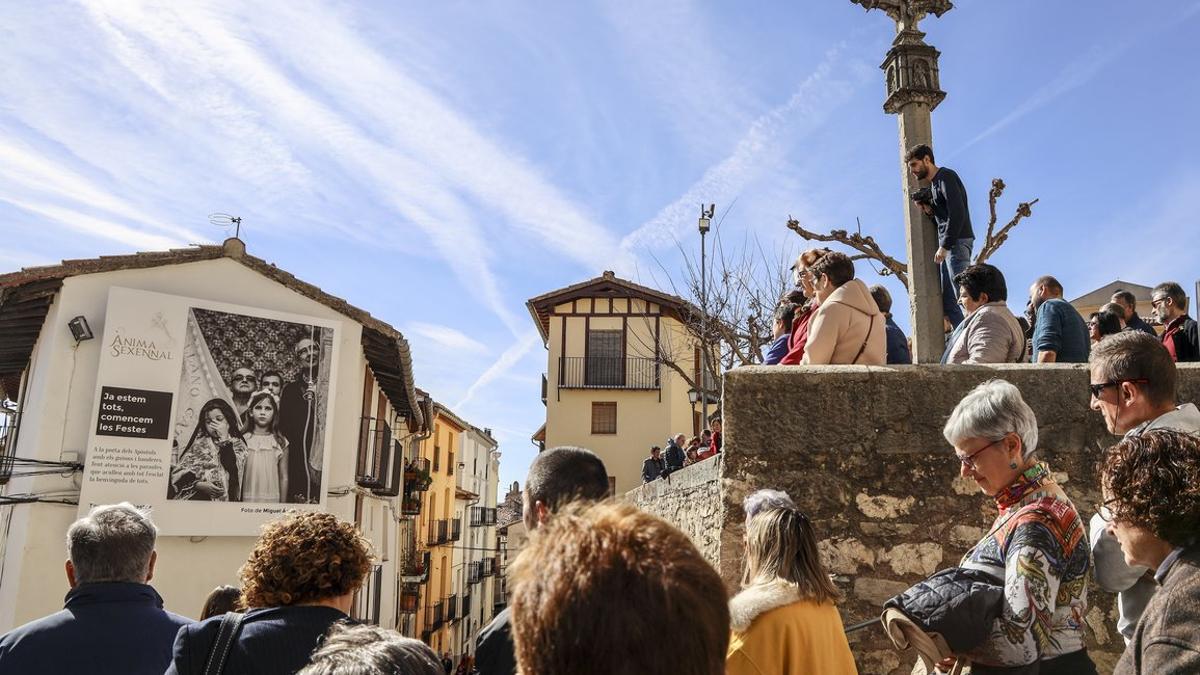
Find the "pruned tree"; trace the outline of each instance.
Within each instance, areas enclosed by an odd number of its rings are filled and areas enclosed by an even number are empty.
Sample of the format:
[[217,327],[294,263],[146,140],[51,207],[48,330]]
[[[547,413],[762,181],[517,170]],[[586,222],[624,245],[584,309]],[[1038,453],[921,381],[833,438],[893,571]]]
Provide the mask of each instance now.
[[[894,276],[908,289],[908,264],[885,253],[872,236],[861,234],[861,228],[853,233],[843,230],[832,230],[826,234],[811,231],[801,226],[797,220],[789,216],[787,227],[805,239],[811,241],[838,243],[858,252],[851,256],[852,260],[867,259],[882,266],[876,270],[882,276]],[[975,264],[986,262],[1008,239],[1012,230],[1025,218],[1031,216],[1033,207],[1040,199],[1018,203],[1013,217],[1004,225],[997,230],[997,201],[1007,187],[1001,178],[994,178],[989,193],[989,218],[985,238],[974,260]]]
[[[709,344],[707,370],[715,381],[719,372],[743,365],[761,364],[764,350],[772,340],[774,313],[780,299],[793,285],[790,271],[791,257],[786,249],[766,251],[756,238],[748,235],[733,248],[727,245],[716,227],[709,237],[712,247],[707,257],[709,269],[706,287],[702,293],[699,256],[676,242],[682,266],[669,268],[659,257],[652,256],[657,269],[651,272],[651,284],[685,300],[689,308],[683,317],[684,335],[662,335],[656,342],[632,336],[641,353],[653,353],[661,364],[676,373],[693,389],[700,389],[693,361],[692,344]],[[713,390],[716,384],[710,384],[709,393],[715,398],[719,392]]]

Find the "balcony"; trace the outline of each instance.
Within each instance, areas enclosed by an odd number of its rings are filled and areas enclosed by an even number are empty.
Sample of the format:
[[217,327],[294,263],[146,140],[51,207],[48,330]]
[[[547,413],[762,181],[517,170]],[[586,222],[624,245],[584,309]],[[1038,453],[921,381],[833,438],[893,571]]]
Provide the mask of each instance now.
[[430,460],[425,458],[410,459],[405,465],[403,474],[404,488],[406,493],[415,492],[423,492],[428,490],[432,482]]
[[420,552],[415,552],[400,565],[400,570],[401,581],[407,583],[422,583],[427,580],[430,568],[431,555],[429,551],[422,551]]
[[360,428],[356,468],[356,482],[361,487],[386,491],[398,486],[389,485],[389,462],[394,451],[390,427],[384,420],[363,416],[360,420]]
[[405,584],[401,590],[397,607],[397,612],[401,614],[414,614],[418,611],[420,602],[420,595],[419,586],[415,584]]
[[461,606],[461,614],[463,618],[468,618],[471,613],[471,605],[472,595],[469,592],[462,597]]
[[429,530],[427,542],[428,546],[435,546],[446,543],[449,539],[449,521],[445,519],[440,520],[432,520],[429,524]]
[[486,558],[482,560],[482,577],[490,577],[496,575],[498,568],[498,558]]
[[450,526],[449,541],[458,541],[461,539],[462,529],[462,518],[456,518],[450,521]]
[[365,582],[356,595],[354,606],[352,610],[352,618],[359,622],[374,625],[379,625],[382,584],[382,565],[374,564],[367,576]]
[[451,595],[446,601],[446,622],[453,622],[458,620],[462,617],[459,613],[459,599],[457,595]]
[[400,513],[405,516],[415,516],[420,514],[422,510],[422,500],[420,494],[407,494],[402,498]]
[[0,398],[0,485],[7,484],[13,473],[17,434],[20,424],[21,413],[15,408],[7,407]]
[[476,584],[481,582],[483,578],[483,572],[482,574],[483,564],[481,561],[476,561],[468,563],[467,578],[468,584]]
[[659,365],[655,359],[649,358],[603,357],[560,357],[558,386],[562,389],[603,389],[656,390],[660,388]]
[[443,602],[439,602],[428,609],[428,615],[429,619],[426,630],[431,632],[439,629],[445,622],[445,618],[444,613],[445,607]]
[[471,512],[470,527],[484,527],[495,526],[497,521],[497,509],[488,507],[472,507]]

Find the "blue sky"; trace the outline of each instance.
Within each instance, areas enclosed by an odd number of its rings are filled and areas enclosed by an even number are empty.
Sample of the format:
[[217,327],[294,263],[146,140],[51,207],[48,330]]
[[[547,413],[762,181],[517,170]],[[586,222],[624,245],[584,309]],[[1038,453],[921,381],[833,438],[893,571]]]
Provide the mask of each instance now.
[[[437,3],[193,2],[40,2],[5,2],[0,34],[0,271],[53,261],[222,240],[227,233],[207,222],[209,212],[237,213],[250,251],[400,327],[413,345],[418,383],[475,424],[493,428],[502,443],[502,482],[521,480],[535,451],[528,438],[545,419],[538,388],[547,357],[523,304],[529,297],[612,270],[628,278],[663,285],[661,267],[683,267],[676,242],[695,249],[697,203],[717,202],[726,242],[753,235],[765,248],[798,251],[803,243],[784,226],[790,214],[812,229],[853,228],[856,216],[893,256],[904,257],[896,119],[882,113],[882,60],[893,34],[890,19],[840,0],[735,4],[664,0],[654,3],[449,1]],[[956,169],[967,184],[977,233],[986,222],[986,192],[993,176],[1009,185],[999,209],[1003,223],[1019,200],[1042,199],[994,261],[1005,271],[1015,297],[1043,272],[1058,275],[1071,298],[1117,278],[1147,284],[1174,278],[1191,290],[1200,263],[1200,91],[1194,69],[1200,58],[1200,2],[1087,3],[962,0],[952,12],[921,25],[941,53],[941,81],[949,96],[934,113],[934,146],[940,163]]]

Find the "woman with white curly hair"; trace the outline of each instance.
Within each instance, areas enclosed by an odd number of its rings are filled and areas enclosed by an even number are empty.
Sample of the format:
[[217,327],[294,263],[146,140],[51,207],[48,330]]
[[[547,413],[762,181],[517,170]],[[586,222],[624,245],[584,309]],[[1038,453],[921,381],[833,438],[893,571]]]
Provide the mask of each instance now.
[[838,593],[819,558],[816,537],[809,519],[783,491],[761,490],[747,497],[743,503],[747,518],[745,549],[745,567],[741,592],[729,602],[732,631],[726,663],[726,675],[741,675],[819,673],[826,675],[856,675],[857,671],[836,605]]

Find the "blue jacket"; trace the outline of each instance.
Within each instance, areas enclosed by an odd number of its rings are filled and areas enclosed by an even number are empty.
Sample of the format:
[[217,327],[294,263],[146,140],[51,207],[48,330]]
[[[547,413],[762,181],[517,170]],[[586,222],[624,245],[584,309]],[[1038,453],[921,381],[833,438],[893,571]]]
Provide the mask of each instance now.
[[1087,363],[1090,352],[1090,338],[1086,322],[1074,307],[1061,298],[1053,298],[1045,301],[1038,307],[1032,341],[1032,362],[1036,363],[1041,351],[1056,351],[1056,363]]
[[777,365],[788,352],[789,333],[785,333],[777,338],[771,343],[763,362],[764,365]]
[[895,322],[891,314],[885,314],[886,318],[885,332],[887,360],[887,364],[911,364],[912,361],[906,338],[902,330]]
[[179,629],[192,623],[189,619],[164,611],[162,599],[151,586],[139,583],[103,582],[78,585],[67,593],[63,610],[18,627],[0,639],[0,674],[36,673],[45,675],[86,673],[97,675],[161,675],[171,661],[171,646]]
[[[246,613],[238,638],[231,648],[223,673],[227,675],[292,675],[305,666],[327,632],[336,622],[349,618],[338,610],[323,606],[287,606],[281,607],[254,609]],[[220,628],[222,615],[180,629],[174,644],[174,657],[165,675],[201,675]]]

